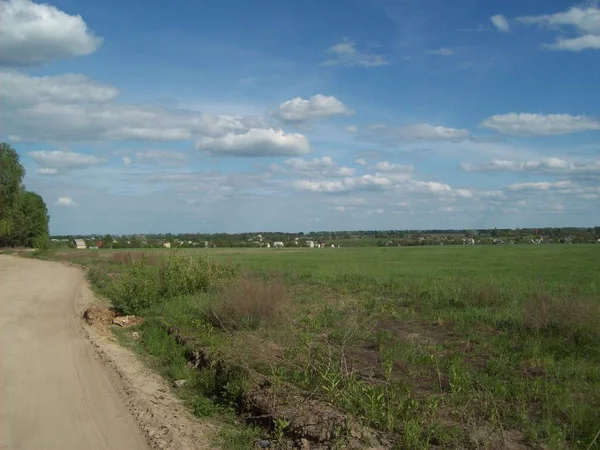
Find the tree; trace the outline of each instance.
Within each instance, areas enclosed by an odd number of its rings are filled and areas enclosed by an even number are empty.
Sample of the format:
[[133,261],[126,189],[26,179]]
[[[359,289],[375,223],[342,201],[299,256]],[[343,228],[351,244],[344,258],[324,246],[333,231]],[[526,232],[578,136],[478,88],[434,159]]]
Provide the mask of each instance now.
[[34,192],[28,191],[22,191],[18,196],[17,201],[12,216],[13,228],[9,240],[11,245],[17,245],[31,247],[35,245],[36,239],[42,236],[48,236],[49,232],[48,227],[48,216],[46,206],[41,196]]
[[19,156],[14,148],[6,143],[0,143],[0,237],[6,236],[10,234],[14,227],[12,217],[19,194],[22,189],[22,179],[25,175],[25,171],[20,162]]
[[0,143],[0,245],[23,246],[31,247],[48,239],[48,223],[49,219],[46,206],[41,196],[33,192],[27,191],[21,182],[26,172],[20,163],[19,154],[8,143]]

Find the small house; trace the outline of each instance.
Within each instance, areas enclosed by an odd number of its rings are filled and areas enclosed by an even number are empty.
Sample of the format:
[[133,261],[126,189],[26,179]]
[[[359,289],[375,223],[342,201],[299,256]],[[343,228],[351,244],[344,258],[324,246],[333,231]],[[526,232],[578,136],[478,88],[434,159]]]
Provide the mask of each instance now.
[[78,249],[85,249],[88,247],[83,239],[74,239],[73,242],[77,250]]

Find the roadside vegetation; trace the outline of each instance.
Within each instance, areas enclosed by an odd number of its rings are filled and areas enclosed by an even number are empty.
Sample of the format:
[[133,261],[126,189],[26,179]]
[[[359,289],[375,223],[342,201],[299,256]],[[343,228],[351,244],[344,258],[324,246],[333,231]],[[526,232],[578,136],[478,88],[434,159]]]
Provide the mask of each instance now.
[[215,443],[223,448],[250,448],[252,440],[262,436],[281,443],[280,447],[310,443],[312,448],[429,448],[600,448],[600,246],[588,245],[330,249],[325,251],[241,250],[137,253],[102,251],[59,252],[53,256],[88,266],[91,284],[123,314],[143,315],[138,341],[131,340],[131,329],[118,331],[122,341],[147,355],[158,370],[171,381],[186,379],[186,384],[177,390],[197,416],[217,419],[228,424]]
[[50,247],[48,224],[49,218],[45,203],[41,196],[34,192],[26,190],[22,182],[25,175],[25,170],[21,164],[18,152],[8,144],[3,142],[0,145],[0,248],[7,247],[34,247],[41,252],[47,251]]

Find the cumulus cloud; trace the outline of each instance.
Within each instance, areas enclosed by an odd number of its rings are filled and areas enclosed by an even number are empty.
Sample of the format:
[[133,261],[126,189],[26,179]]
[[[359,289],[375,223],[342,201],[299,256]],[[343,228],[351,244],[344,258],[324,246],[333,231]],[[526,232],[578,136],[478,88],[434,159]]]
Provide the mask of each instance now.
[[0,2],[0,65],[7,66],[36,66],[52,61],[69,57],[88,55],[98,49],[104,40],[94,35],[88,28],[81,16],[72,16],[48,4],[37,4],[27,0],[9,0]]
[[388,161],[383,161],[375,164],[374,168],[379,171],[384,172],[409,173],[413,171],[414,167],[410,165],[405,165],[389,163]]
[[33,77],[27,74],[11,71],[0,71],[0,84],[3,88],[2,100],[16,107],[34,106],[38,104],[51,103],[69,104],[82,102],[103,103],[114,99],[119,95],[119,90],[112,86],[95,82],[83,75],[69,74],[54,76]]
[[481,125],[485,127],[499,132],[505,134],[516,136],[527,136],[558,135],[595,130],[600,130],[600,120],[593,117],[582,115],[575,116],[568,114],[543,114],[521,113],[507,113],[509,114],[495,115],[484,120]]
[[299,180],[293,183],[293,187],[298,190],[303,190],[315,192],[342,192],[354,190],[361,190],[380,189],[384,187],[392,185],[392,181],[386,177],[368,174],[356,178],[348,177],[338,180]]
[[498,31],[506,33],[510,31],[511,29],[510,25],[506,17],[500,14],[498,14],[491,17],[490,18],[491,21]]
[[481,172],[504,171],[521,172],[526,171],[552,173],[567,173],[571,174],[580,173],[600,173],[600,162],[596,161],[592,162],[573,162],[558,158],[553,157],[538,160],[526,161],[500,160],[493,160],[489,162],[476,164],[472,163],[462,163],[461,168],[466,171],[473,172]]
[[518,183],[510,185],[508,189],[512,191],[547,191],[553,189],[567,189],[573,186],[572,181],[560,181],[558,182],[532,182]]
[[267,156],[289,156],[306,154],[310,152],[310,144],[308,140],[304,135],[296,133],[285,133],[284,131],[275,129],[251,129],[247,132],[242,134],[236,134],[230,133],[225,136],[218,138],[205,137],[197,141],[196,147],[197,149],[206,151],[214,155],[256,157]]
[[324,62],[323,65],[328,66],[333,66],[338,65],[348,67],[358,66],[365,67],[378,67],[388,65],[389,61],[382,55],[363,52],[356,48],[354,41],[347,38],[342,41],[342,42],[331,47],[326,51],[335,57]]
[[470,135],[469,131],[465,129],[459,129],[433,125],[429,124],[416,124],[405,126],[395,127],[384,124],[375,124],[367,126],[364,130],[361,130],[361,137],[378,141],[383,141],[392,145],[398,142],[408,142],[427,141],[432,142],[436,141],[459,142],[469,139]]
[[333,96],[327,96],[318,94],[306,99],[298,97],[282,103],[273,111],[272,115],[285,122],[298,124],[326,118],[336,115],[348,115],[353,113],[353,111]]
[[133,104],[117,101],[118,89],[95,82],[81,75],[67,75],[48,77],[38,77],[10,72],[0,72],[0,81],[3,87],[0,91],[0,102],[3,106],[0,112],[0,120],[3,126],[3,132],[23,141],[62,142],[90,142],[107,140],[176,141],[195,139],[200,136],[220,137],[230,133],[246,133],[249,129],[262,126],[262,121],[254,117],[236,117],[167,109],[151,105]]
[[27,153],[41,168],[40,173],[54,175],[60,172],[65,172],[73,169],[84,168],[99,164],[105,161],[105,160],[92,155],[73,152],[63,151],[35,151]]
[[78,206],[76,202],[73,201],[71,197],[59,197],[54,204],[57,206],[67,207],[71,207]]
[[554,43],[548,44],[544,44],[543,47],[549,50],[580,52],[584,50],[600,50],[600,9],[596,3],[587,6],[573,7],[563,12],[533,16],[528,16],[518,17],[517,20],[522,23],[539,25],[551,28],[557,28],[566,27],[574,32],[576,36],[567,38],[563,37],[558,37]]
[[355,160],[354,163],[358,165],[365,166],[367,165],[367,161],[365,159],[359,158]]
[[36,172],[43,175],[57,175],[58,173],[58,169],[54,168],[51,168],[43,167],[38,169],[37,168]]
[[353,168],[342,166],[337,166],[334,162],[332,158],[328,156],[324,156],[324,157],[308,160],[300,158],[291,158],[284,161],[284,165],[288,168],[290,172],[313,176],[328,177],[326,176],[341,177],[347,177],[355,175],[356,170]]

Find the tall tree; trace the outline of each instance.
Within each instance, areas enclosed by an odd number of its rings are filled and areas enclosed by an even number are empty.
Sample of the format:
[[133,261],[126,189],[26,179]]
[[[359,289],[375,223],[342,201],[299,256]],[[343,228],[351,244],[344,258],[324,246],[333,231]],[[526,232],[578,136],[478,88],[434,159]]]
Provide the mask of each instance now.
[[8,144],[4,142],[0,144],[0,237],[9,235],[14,228],[13,219],[14,210],[19,194],[22,190],[22,180],[26,172],[20,163],[19,156],[15,149]]
[[26,172],[20,163],[19,154],[8,143],[0,143],[0,246],[6,245],[15,246],[33,246],[48,240],[48,225],[49,219],[46,206],[41,196],[33,192],[27,191],[21,182]]
[[11,244],[14,245],[33,247],[38,238],[49,235],[48,222],[49,219],[46,206],[41,196],[34,192],[28,191],[23,191],[18,197],[13,216],[13,222],[14,226],[11,235]]

